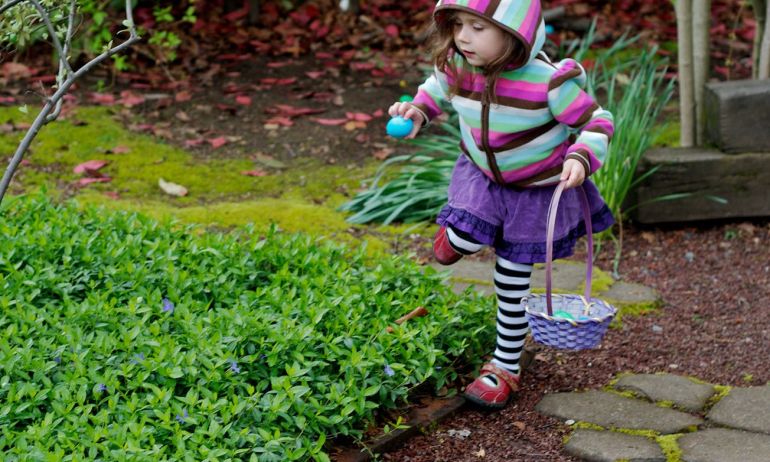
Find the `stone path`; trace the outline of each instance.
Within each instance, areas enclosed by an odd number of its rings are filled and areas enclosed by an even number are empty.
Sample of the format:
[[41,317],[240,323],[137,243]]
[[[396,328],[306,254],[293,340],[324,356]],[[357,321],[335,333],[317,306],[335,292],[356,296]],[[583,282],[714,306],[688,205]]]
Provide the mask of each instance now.
[[[617,281],[613,281],[609,275],[594,267],[593,272],[593,296],[605,300],[618,307],[633,305],[655,306],[659,300],[659,295],[652,289],[642,285]],[[468,259],[463,259],[449,267],[442,266],[435,263],[431,265],[438,271],[448,271],[450,275],[450,281],[455,291],[459,293],[472,284],[478,292],[487,295],[494,294],[493,277],[494,263]],[[553,274],[553,292],[570,293],[582,293],[584,288],[586,268],[584,263],[560,260],[554,263]],[[531,285],[534,291],[544,292],[545,282],[545,273],[543,265],[535,265],[532,276]]]
[[[766,462],[770,462],[770,386],[731,389],[672,374],[624,375],[603,390],[545,395],[536,408],[541,413],[561,419],[573,425],[575,429],[565,446],[565,452],[588,462]],[[621,310],[625,307],[654,307],[660,301],[656,292],[644,286],[615,281],[594,267],[594,296],[610,302]],[[492,281],[493,263],[464,259],[449,268],[436,265],[439,271],[450,271],[450,280],[455,291],[463,291],[471,284],[480,292],[489,295],[495,293]],[[559,261],[554,264],[554,292],[582,293],[585,275],[585,265],[575,261]],[[544,287],[544,272],[542,266],[536,266],[533,275],[533,290]]]
[[717,387],[684,377],[668,374],[627,375],[603,390],[545,395],[536,408],[537,412],[564,420],[576,427],[565,446],[566,452],[585,461],[596,462],[632,461],[657,462],[675,461],[690,462],[770,462],[770,386],[742,388]]

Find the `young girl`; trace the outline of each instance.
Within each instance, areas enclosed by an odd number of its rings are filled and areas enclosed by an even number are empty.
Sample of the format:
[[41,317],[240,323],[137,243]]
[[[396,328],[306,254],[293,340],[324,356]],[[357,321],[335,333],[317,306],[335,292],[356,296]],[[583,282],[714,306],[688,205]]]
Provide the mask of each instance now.
[[[456,162],[448,192],[448,202],[436,221],[441,226],[434,239],[433,251],[438,263],[449,265],[490,245],[498,256],[493,277],[498,301],[496,347],[492,360],[481,368],[480,376],[465,389],[466,398],[484,407],[502,408],[519,388],[519,361],[528,327],[521,300],[529,293],[532,264],[545,261],[547,208],[556,185],[562,180],[567,188],[583,185],[589,199],[594,233],[613,225],[612,215],[593,184],[584,180],[601,166],[613,133],[612,115],[600,107],[584,90],[585,72],[577,62],[569,59],[553,64],[541,50],[546,35],[539,0],[439,0],[434,13],[434,73],[420,86],[412,103],[398,102],[389,107],[389,115],[412,119],[414,127],[408,138],[412,138],[427,123],[441,113],[439,101],[448,100],[459,114],[462,154]],[[576,189],[565,189],[557,218],[554,239],[554,259],[571,255],[577,239],[586,233]]]

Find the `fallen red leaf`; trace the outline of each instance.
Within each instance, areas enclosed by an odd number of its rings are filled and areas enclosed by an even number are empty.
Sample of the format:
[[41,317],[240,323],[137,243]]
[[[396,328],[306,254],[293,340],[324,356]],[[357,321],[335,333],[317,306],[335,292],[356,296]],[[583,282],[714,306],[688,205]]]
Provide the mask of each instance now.
[[296,82],[297,78],[295,76],[290,78],[264,78],[260,79],[260,83],[267,85],[290,85]]
[[382,148],[372,153],[372,155],[375,159],[380,160],[384,160],[388,158],[394,151],[394,149],[390,148]]
[[0,68],[0,75],[9,80],[20,80],[29,78],[33,74],[30,68],[24,64],[13,62],[5,62]]
[[364,113],[356,112],[354,113],[350,112],[346,112],[346,115],[348,119],[362,122],[367,122],[372,120],[372,116],[369,115]]
[[109,177],[89,177],[85,178],[81,178],[75,183],[79,186],[85,186],[89,185],[93,183],[104,183],[109,182],[113,179]]
[[232,54],[223,54],[218,56],[217,59],[224,61],[246,61],[251,59],[252,55],[248,53],[240,54],[236,54],[230,53]]
[[239,9],[231,12],[222,17],[228,22],[233,22],[243,18],[249,13],[248,2],[244,8]]
[[145,99],[144,96],[128,91],[124,91],[120,93],[122,94],[119,103],[126,107],[132,107],[144,103]]
[[286,61],[281,61],[271,62],[267,63],[267,67],[272,68],[279,68],[291,65],[294,63],[291,59]]
[[255,177],[260,177],[269,175],[264,171],[263,170],[255,169],[256,170],[241,171],[240,173],[243,175]]
[[266,108],[264,112],[270,114],[275,114],[279,116],[292,117],[298,117],[298,116],[314,114],[325,112],[325,109],[319,108],[296,107],[288,105],[282,104],[277,104],[271,107]]
[[217,103],[219,104],[216,104],[216,107],[222,111],[226,112],[230,112],[234,116],[237,111],[237,107],[230,105],[221,103]]
[[392,24],[388,25],[384,28],[384,33],[390,37],[394,38],[398,37],[399,33],[399,29],[396,25]]
[[266,121],[265,120],[265,125],[270,125],[287,126],[285,127],[293,126],[293,122],[290,118],[286,117],[277,116],[271,118]]
[[74,167],[73,172],[77,174],[89,173],[96,172],[108,164],[108,161],[104,160],[90,160],[77,165]]
[[225,145],[229,141],[224,137],[217,137],[209,139],[206,141],[215,149],[216,149]]
[[253,40],[249,42],[255,49],[258,53],[262,54],[267,53],[272,49],[272,45],[268,43],[256,40]]
[[348,119],[336,119],[316,118],[311,119],[317,122],[322,125],[329,126],[335,126],[342,125],[348,122]]
[[374,63],[366,62],[351,62],[350,64],[349,62],[349,67],[353,70],[360,71],[371,70],[375,68],[375,64]]
[[304,73],[310,78],[313,79],[317,79],[321,77],[325,74],[325,71],[308,71]]
[[184,142],[184,146],[189,148],[190,147],[194,147],[199,146],[205,143],[206,140],[205,140],[201,138],[196,138],[198,139],[193,139],[187,140]]
[[235,99],[236,103],[242,105],[247,106],[251,105],[252,101],[251,98],[245,95],[237,95]]
[[117,146],[110,151],[114,154],[122,154],[130,152],[130,148],[126,146]]
[[380,109],[378,109],[371,115],[375,118],[376,118],[380,117],[384,115],[384,110]]
[[101,93],[91,93],[90,100],[92,103],[104,105],[115,105],[115,96],[111,94]]
[[184,91],[184,90],[175,94],[175,101],[178,102],[184,102],[189,101],[192,97],[191,93],[188,91]]

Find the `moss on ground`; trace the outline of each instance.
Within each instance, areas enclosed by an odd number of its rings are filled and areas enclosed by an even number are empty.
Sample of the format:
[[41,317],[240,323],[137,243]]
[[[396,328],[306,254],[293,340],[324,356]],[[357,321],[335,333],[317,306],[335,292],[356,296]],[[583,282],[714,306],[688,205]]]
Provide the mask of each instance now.
[[[298,159],[286,168],[255,177],[244,175],[240,172],[256,169],[254,162],[244,158],[203,158],[178,147],[161,142],[157,138],[127,130],[115,117],[112,109],[104,107],[79,107],[67,118],[45,126],[38,134],[25,158],[29,163],[19,169],[15,182],[22,190],[30,192],[43,188],[50,195],[59,197],[66,188],[81,204],[102,205],[108,208],[134,210],[162,220],[175,219],[181,222],[228,228],[252,223],[258,229],[267,229],[272,223],[287,231],[319,235],[359,245],[364,238],[371,252],[387,250],[389,241],[401,239],[406,232],[424,232],[424,227],[401,225],[366,228],[374,232],[363,233],[364,226],[356,226],[345,222],[346,214],[335,210],[348,199],[342,192],[356,190],[361,182],[372,175],[378,166],[375,162],[360,168],[326,165],[316,159]],[[110,162],[99,172],[112,178],[112,182],[96,184],[83,188],[73,187],[81,176],[72,171],[76,165],[94,158]],[[34,115],[22,113],[17,107],[0,107],[0,123],[30,124]],[[25,131],[19,130],[0,136],[0,152],[14,152]],[[166,195],[158,185],[159,178],[185,186],[190,193],[184,198]]]

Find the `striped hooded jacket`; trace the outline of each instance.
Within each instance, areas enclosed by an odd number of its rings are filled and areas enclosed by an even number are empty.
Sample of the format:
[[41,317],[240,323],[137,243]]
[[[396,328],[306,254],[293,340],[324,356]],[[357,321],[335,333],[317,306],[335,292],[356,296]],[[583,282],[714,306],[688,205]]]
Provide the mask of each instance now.
[[553,64],[541,50],[545,39],[545,28],[539,0],[439,0],[434,12],[434,21],[445,20],[447,10],[460,10],[480,15],[515,36],[525,49],[528,60],[522,65],[510,65],[500,76],[495,84],[493,102],[482,101],[486,81],[483,70],[468,64],[463,68],[464,57],[457,51],[451,57],[463,80],[457,94],[448,97],[448,90],[454,83],[453,76],[438,69],[419,87],[413,102],[430,120],[441,113],[439,102],[448,99],[459,115],[462,151],[494,182],[518,186],[539,186],[557,183],[566,158],[574,158],[582,162],[588,175],[595,172],[605,159],[614,128],[612,114],[600,107],[584,90],[587,75],[582,67],[570,58]]

